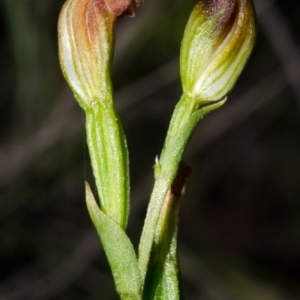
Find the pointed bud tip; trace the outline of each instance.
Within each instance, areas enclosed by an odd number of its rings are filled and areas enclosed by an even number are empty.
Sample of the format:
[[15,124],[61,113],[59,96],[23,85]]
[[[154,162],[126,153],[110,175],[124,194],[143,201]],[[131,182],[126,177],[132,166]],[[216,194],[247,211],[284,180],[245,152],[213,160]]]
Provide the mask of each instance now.
[[134,0],[136,1],[130,0],[104,0],[106,6],[109,12],[113,15],[117,17],[127,16],[132,17],[136,16],[135,15],[135,9],[140,5],[142,1],[140,0]]

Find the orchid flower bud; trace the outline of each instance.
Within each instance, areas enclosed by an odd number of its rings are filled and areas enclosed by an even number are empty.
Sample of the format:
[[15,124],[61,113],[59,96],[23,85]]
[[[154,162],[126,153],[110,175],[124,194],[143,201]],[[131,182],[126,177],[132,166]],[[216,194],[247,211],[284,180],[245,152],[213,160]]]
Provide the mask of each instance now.
[[102,212],[124,230],[127,224],[129,209],[129,177],[128,154],[124,132],[113,102],[112,86],[110,78],[114,44],[114,29],[117,18],[126,15],[133,16],[135,8],[140,4],[141,0],[67,0],[62,8],[58,24],[59,42],[59,59],[64,76],[71,88],[78,103],[85,111],[87,143],[91,159],[91,163],[99,197]]
[[114,42],[114,26],[117,17],[124,15],[134,16],[134,8],[140,4],[139,0],[134,4],[129,0],[68,0],[64,5],[61,12],[58,25],[59,39],[59,54],[60,62],[63,73],[75,96],[81,107],[86,110],[92,107],[94,103],[107,98],[111,95],[110,72]]
[[64,5],[61,11],[58,25],[59,39],[59,56],[62,71],[76,98],[82,108],[86,110],[92,107],[94,102],[101,101],[101,98],[106,96],[110,88],[107,84],[111,62],[111,57],[113,42],[113,30],[115,17],[109,13],[103,1],[87,0],[68,0]]
[[247,61],[253,48],[255,37],[255,21],[253,4],[251,0],[201,0],[196,3],[185,29],[184,36],[182,41],[180,59],[180,68],[183,87],[183,91],[198,102],[208,102],[223,99],[232,88],[237,80]]

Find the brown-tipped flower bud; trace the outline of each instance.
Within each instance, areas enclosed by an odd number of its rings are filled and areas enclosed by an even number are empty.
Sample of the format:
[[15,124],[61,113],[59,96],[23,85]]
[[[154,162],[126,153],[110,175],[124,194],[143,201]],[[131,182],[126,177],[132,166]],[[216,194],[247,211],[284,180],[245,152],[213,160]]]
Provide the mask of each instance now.
[[185,30],[181,48],[180,66],[181,76],[184,92],[188,94],[195,100],[200,102],[215,101],[224,98],[231,89],[237,80],[247,61],[253,48],[255,37],[255,20],[253,4],[251,0],[201,0],[196,3],[192,12]]
[[64,75],[81,107],[85,110],[92,107],[94,102],[101,101],[101,98],[105,98],[110,91],[109,78],[114,35],[113,30],[116,17],[108,12],[107,8],[103,0],[68,0],[64,5],[61,12],[58,25],[59,39],[59,55],[61,67]]
[[75,96],[81,107],[85,110],[92,107],[93,103],[105,98],[111,93],[110,78],[110,71],[114,41],[114,27],[116,18],[125,15],[134,16],[134,9],[140,4],[140,0],[136,0],[133,4],[132,0],[68,0],[64,5],[60,14],[58,27],[59,37],[59,54],[60,62],[63,73]]

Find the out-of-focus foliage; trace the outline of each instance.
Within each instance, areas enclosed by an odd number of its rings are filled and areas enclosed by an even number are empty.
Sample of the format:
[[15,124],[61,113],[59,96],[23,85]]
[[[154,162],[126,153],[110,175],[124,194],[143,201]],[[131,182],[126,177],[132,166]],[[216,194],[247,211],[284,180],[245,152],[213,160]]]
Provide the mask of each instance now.
[[[183,282],[186,299],[246,300],[250,299],[279,300],[300,299],[300,137],[300,48],[299,23],[300,5],[295,2],[292,7],[285,1],[255,0],[258,16],[258,36],[255,51],[226,105],[209,115],[202,121],[189,146],[184,159],[192,168],[192,173],[187,182],[187,192],[181,203],[179,235]],[[59,12],[64,1],[16,0],[0,0],[1,43],[0,140],[0,298],[5,300],[20,299],[53,300],[64,299],[117,299],[110,272],[95,230],[89,219],[84,199],[84,180],[92,181],[84,135],[83,116],[63,78],[58,64],[56,27]],[[137,11],[134,19],[124,18],[118,23],[113,78],[116,91],[115,96],[129,144],[132,184],[132,207],[128,231],[136,245],[139,237],[152,184],[152,166],[156,155],[160,152],[171,112],[181,94],[178,60],[180,42],[188,16],[194,4],[194,0],[146,0]]]

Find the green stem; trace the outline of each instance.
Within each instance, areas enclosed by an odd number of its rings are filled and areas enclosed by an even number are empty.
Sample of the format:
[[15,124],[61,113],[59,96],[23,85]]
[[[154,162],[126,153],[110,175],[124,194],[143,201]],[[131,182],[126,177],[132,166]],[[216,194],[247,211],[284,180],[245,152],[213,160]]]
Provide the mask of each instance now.
[[150,200],[139,246],[139,264],[142,280],[144,283],[148,265],[158,220],[163,203],[169,189],[175,177],[184,151],[200,119],[208,112],[222,105],[227,100],[225,99],[217,102],[213,102],[209,105],[199,108],[200,104],[192,99],[188,95],[183,94],[174,111],[160,159],[156,164],[155,169],[155,182],[152,194]]
[[129,209],[129,179],[128,154],[125,137],[121,124],[112,103],[111,98],[107,101],[96,104],[92,110],[86,111],[86,122],[87,142],[89,150],[93,172],[96,182],[97,189],[100,199],[101,210],[109,217],[117,223],[121,228],[125,229],[127,224]]

